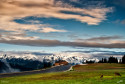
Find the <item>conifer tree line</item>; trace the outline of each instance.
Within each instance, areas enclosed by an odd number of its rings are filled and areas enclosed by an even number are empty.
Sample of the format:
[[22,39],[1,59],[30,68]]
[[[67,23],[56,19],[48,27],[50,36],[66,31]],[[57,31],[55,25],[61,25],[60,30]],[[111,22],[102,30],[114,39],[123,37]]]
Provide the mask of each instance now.
[[118,59],[112,56],[107,59],[106,58],[102,58],[98,63],[121,63],[125,64],[125,54],[118,62]]

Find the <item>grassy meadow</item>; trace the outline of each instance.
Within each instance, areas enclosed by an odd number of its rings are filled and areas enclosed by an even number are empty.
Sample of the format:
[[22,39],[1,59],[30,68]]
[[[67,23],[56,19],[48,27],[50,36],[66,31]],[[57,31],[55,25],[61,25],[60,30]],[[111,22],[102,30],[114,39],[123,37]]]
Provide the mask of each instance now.
[[[125,84],[125,64],[107,64],[103,63],[105,64],[94,64],[82,65],[78,65],[74,66],[72,71],[63,72],[53,73],[38,74],[32,75],[18,76],[17,78],[16,76],[12,77],[4,78],[0,78],[0,84]],[[114,74],[116,72],[117,72],[121,74],[121,77]],[[100,78],[101,75],[103,75],[103,78]]]

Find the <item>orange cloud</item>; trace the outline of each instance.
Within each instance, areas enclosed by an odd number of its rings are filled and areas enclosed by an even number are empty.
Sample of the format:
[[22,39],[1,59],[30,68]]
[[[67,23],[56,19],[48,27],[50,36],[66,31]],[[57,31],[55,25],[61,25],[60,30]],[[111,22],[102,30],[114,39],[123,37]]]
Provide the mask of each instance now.
[[[44,17],[48,18],[52,17],[62,19],[74,19],[83,23],[87,23],[89,25],[97,25],[104,20],[106,20],[106,15],[107,13],[112,11],[112,8],[101,7],[93,8],[83,8],[73,7],[73,6],[68,4],[61,1],[51,0],[0,0],[0,30],[7,31],[14,33],[18,33],[22,34],[26,31],[39,32],[43,33],[56,32],[67,32],[67,30],[59,29],[52,28],[50,25],[42,24],[35,24],[34,25],[35,21],[32,21],[32,24],[21,24],[14,21],[16,19],[20,19],[31,16],[40,17]],[[33,37],[25,36],[5,35],[4,34],[0,36],[0,39],[9,40],[27,40],[29,39],[36,40],[39,38],[37,37]],[[72,12],[78,14],[68,14],[61,12],[63,11]],[[72,0],[75,1],[77,0]],[[39,23],[38,21],[37,23]]]
[[65,30],[61,30],[50,28],[41,28],[43,29],[39,32],[49,33],[50,32],[68,32]]
[[[43,17],[52,17],[62,19],[74,19],[83,23],[86,23],[90,25],[97,25],[104,20],[106,20],[106,15],[107,13],[112,11],[112,9],[110,8],[100,8],[102,7],[95,8],[91,8],[89,9],[85,8],[81,8],[73,7],[73,6],[66,3],[61,2],[63,1],[47,0],[4,0],[0,1],[0,27],[1,25],[0,29],[2,30],[9,31],[26,31],[24,30],[36,31],[42,29],[39,26],[32,24],[31,25],[27,24],[20,24],[13,21],[14,19],[18,19],[30,16]],[[66,14],[61,12],[63,11],[73,12],[78,13],[83,15],[71,14]]]

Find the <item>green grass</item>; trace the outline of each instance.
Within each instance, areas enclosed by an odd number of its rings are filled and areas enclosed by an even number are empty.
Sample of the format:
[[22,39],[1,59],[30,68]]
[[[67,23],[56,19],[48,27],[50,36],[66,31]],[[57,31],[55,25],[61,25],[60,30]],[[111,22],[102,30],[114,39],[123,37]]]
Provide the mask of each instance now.
[[[90,65],[76,66],[72,68],[75,70],[66,72],[51,73],[41,74],[30,75],[14,77],[2,78],[0,80],[0,84],[125,84],[125,64],[88,64]],[[115,72],[119,72],[122,76],[121,77],[117,76],[114,75]],[[100,79],[100,77],[103,73],[104,77]]]

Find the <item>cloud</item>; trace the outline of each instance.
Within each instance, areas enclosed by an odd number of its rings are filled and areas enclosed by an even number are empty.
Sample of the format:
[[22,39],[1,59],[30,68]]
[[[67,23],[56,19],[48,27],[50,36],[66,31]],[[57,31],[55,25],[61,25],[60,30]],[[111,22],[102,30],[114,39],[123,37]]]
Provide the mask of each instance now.
[[125,20],[123,20],[122,19],[121,24],[125,24]]
[[[92,58],[99,58],[97,59],[107,58],[111,56],[113,56],[119,58],[121,58],[124,54],[125,56],[125,52],[121,51],[120,52],[116,51],[112,51],[106,50],[108,51],[101,50],[97,49],[99,50],[93,50],[83,51],[85,50],[79,51],[66,51],[64,52],[71,53],[82,53],[80,54],[84,53],[83,54],[85,53],[91,55]],[[78,56],[79,56],[79,55],[78,54]]]
[[31,39],[25,40],[8,40],[2,39],[4,40],[0,40],[0,43],[12,44],[17,45],[24,45],[31,46],[44,47],[42,46],[47,47],[59,46],[74,47],[88,47],[103,48],[125,48],[125,41],[118,41],[113,43],[113,42],[108,43],[104,43],[92,42],[67,42],[69,41],[65,42],[56,40],[49,40],[43,39],[29,40]]
[[123,40],[118,40],[123,38],[125,37],[119,36],[102,36],[100,37],[94,37],[86,39],[75,39],[75,42],[82,42],[95,43],[99,43],[112,44],[117,43],[115,44],[120,43],[124,43],[125,41]]
[[124,37],[118,36],[103,36],[101,37],[95,37],[87,39],[77,39],[75,40],[80,42],[85,41],[95,41],[93,42],[98,41],[102,41],[100,42],[104,41],[102,42],[111,40],[116,39],[120,39]]
[[42,56],[55,55],[52,53],[46,53],[42,51],[35,51],[37,52],[33,51],[0,51],[1,54],[16,55],[20,55],[18,56],[31,54],[33,55],[38,56]]
[[[32,16],[36,17],[55,18],[68,20],[66,19],[73,19],[77,21],[79,21],[83,23],[87,23],[89,25],[97,25],[101,22],[107,19],[107,13],[111,12],[114,10],[110,7],[101,6],[93,7],[90,6],[81,8],[80,7],[76,7],[69,3],[63,2],[63,0],[0,0],[0,30],[3,31],[7,32],[11,32],[11,34],[4,34],[4,33],[0,35],[0,43],[4,43],[20,45],[37,46],[68,46],[89,47],[121,47],[122,43],[121,42],[120,46],[116,45],[114,46],[114,44],[109,46],[107,45],[109,44],[104,44],[93,42],[94,43],[80,42],[64,42],[56,40],[49,40],[39,39],[39,37],[33,36],[28,36],[26,33],[28,32],[26,31],[37,32],[47,33],[52,32],[67,32],[67,30],[61,29],[56,29],[50,26],[51,25],[42,24],[37,21],[31,21],[31,24],[20,23],[15,21],[16,20],[21,19]],[[72,12],[70,13],[63,13],[65,12]]]
[[41,28],[43,29],[39,32],[49,33],[50,32],[68,32],[65,30],[61,30],[50,28]]
[[59,57],[62,58],[67,59],[65,58],[79,57],[76,59],[83,59],[81,58],[87,59],[85,58],[92,59],[96,59],[97,58],[98,59],[107,58],[111,56],[117,57],[119,60],[125,53],[121,51],[122,52],[115,51],[111,51],[97,50],[93,51],[95,50],[90,51],[92,50],[88,51],[85,51],[83,50],[81,51],[66,51],[60,52],[56,53],[58,52],[54,53],[47,53],[40,51],[34,52],[36,51],[0,51],[0,53],[4,55],[5,54],[7,54],[7,56],[16,56],[17,58],[22,57],[28,56],[35,57],[37,56],[41,61],[43,59],[40,59],[41,57],[44,58],[52,56],[59,58]]
[[117,20],[112,23],[123,24],[124,26],[125,22],[125,19],[121,20],[117,19],[119,20]]
[[[73,7],[71,4],[65,3],[60,0],[61,1],[51,0],[4,0],[0,1],[0,30],[11,31],[27,31],[25,30],[32,31],[36,32],[42,29],[41,28],[37,23],[37,25],[33,24],[21,24],[14,21],[16,19],[20,19],[26,17],[32,16],[39,17],[44,17],[48,18],[52,17],[62,19],[74,19],[83,23],[87,23],[89,25],[97,25],[104,20],[106,20],[106,15],[107,13],[112,11],[112,8],[101,7],[91,8],[92,7],[87,8],[83,8]],[[72,12],[75,13],[79,13],[79,15],[77,14],[70,14],[62,13],[62,11]],[[40,26],[46,26],[44,24],[40,24]]]
[[98,37],[87,39],[88,40],[98,40],[96,41],[101,40],[106,40],[119,39],[123,37],[119,36],[101,36],[103,37]]
[[35,40],[39,38],[40,37],[34,36],[28,36],[23,32],[2,32],[0,36],[0,40]]
[[10,40],[34,40],[39,38],[40,37],[32,36],[28,36],[30,37],[24,36],[26,37],[22,36],[8,36],[6,37],[6,36],[1,39]]
[[[125,40],[121,40],[125,38],[122,36],[103,36],[101,37],[95,37],[87,39],[77,39],[76,42],[87,42],[91,44],[92,43],[106,44],[112,44],[110,45],[114,44],[112,45],[116,44],[116,46],[120,45],[123,44],[124,45],[125,44]],[[120,39],[120,40],[119,41],[119,39]],[[118,47],[116,47],[116,48],[117,48]],[[120,47],[119,46],[119,48],[120,48]]]
[[1,33],[0,35],[0,39],[2,37]]
[[63,56],[64,57],[65,56],[69,58],[69,57],[73,57],[74,56],[75,57],[76,56],[82,59],[83,58],[93,58],[93,56],[91,54],[79,52],[59,52],[54,54],[57,56],[61,56],[59,57]]
[[124,51],[114,51],[113,50],[111,51],[106,50],[108,51],[105,50],[101,50],[97,49],[99,50],[88,50],[76,51],[64,51],[67,52],[76,52],[87,53],[94,54],[98,55],[96,54],[101,55],[124,55],[125,53]]

